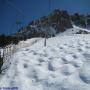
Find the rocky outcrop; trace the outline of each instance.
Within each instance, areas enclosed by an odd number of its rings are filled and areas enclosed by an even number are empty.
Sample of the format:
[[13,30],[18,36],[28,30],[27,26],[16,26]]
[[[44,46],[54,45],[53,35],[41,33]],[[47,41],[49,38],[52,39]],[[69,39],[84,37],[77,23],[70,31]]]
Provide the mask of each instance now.
[[[53,11],[53,12],[46,16],[44,16],[36,20],[31,21],[28,25],[19,29],[18,32],[13,35],[9,36],[0,35],[0,46],[2,47],[11,43],[17,44],[20,40],[24,40],[35,37],[52,37],[50,36],[54,37],[57,33],[59,33],[63,32],[69,28],[72,28],[72,21],[75,25],[83,27],[89,26],[90,28],[90,14],[86,15],[81,15],[78,13],[76,13],[72,15],[70,15],[67,11],[63,10],[56,9],[56,10]],[[90,32],[80,30],[81,31],[79,31],[75,34],[87,34]],[[17,21],[17,25],[19,23],[21,23]]]
[[[55,36],[56,33],[63,32],[68,28],[71,28],[72,27],[70,19],[70,17],[67,11],[61,11],[57,9],[58,10],[55,10],[47,16],[44,16],[37,20],[35,20],[29,23],[27,26],[20,29],[17,34],[19,37],[23,37],[24,39],[24,37],[28,38],[35,37],[44,37],[45,36],[45,32],[47,32],[47,36],[51,37],[49,36]],[[52,31],[51,29],[52,27]],[[53,31],[53,35],[52,33]]]
[[69,14],[68,15],[67,11],[63,11],[55,10],[50,16],[50,23],[58,25],[57,26],[57,30],[60,32],[62,32],[66,30],[67,28],[71,28],[72,27]]
[[77,34],[90,34],[90,32],[82,30],[81,30],[77,32],[75,33]]
[[[69,15],[67,11],[63,10],[61,10],[57,9],[53,11],[53,12],[46,16],[44,16],[36,20],[31,21],[27,26],[20,29],[16,34],[16,35],[20,40],[24,39],[24,40],[28,38],[37,37],[45,37],[45,32],[47,35],[47,37],[55,36],[57,33],[63,32],[69,28],[72,28],[72,22],[76,25],[78,25],[82,27],[87,27],[85,26],[90,25],[90,15],[84,16],[86,15],[81,15],[78,13],[72,14],[74,15]],[[86,20],[87,18],[87,22],[86,24]]]
[[48,24],[55,28],[56,25],[57,28],[56,29],[60,32],[64,31],[66,28],[71,28],[72,27],[70,19],[70,17],[67,11],[61,11],[57,9],[58,10],[54,10],[50,15],[42,17],[39,19],[35,21],[33,21],[28,25],[43,25]]
[[90,15],[88,14],[86,15],[82,14],[76,13],[71,16],[72,20],[76,26],[77,25],[78,25],[85,28],[88,27],[90,27]]

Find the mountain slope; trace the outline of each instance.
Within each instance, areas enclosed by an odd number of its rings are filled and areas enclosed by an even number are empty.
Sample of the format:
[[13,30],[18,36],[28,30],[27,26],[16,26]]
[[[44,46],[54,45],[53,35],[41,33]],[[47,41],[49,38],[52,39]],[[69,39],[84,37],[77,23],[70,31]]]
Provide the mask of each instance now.
[[[15,35],[15,36],[20,38],[20,40],[29,39],[29,38],[38,37],[45,37],[45,33],[47,30],[47,36],[52,37],[50,36],[55,36],[56,34],[61,33],[67,30],[68,29],[73,27],[72,21],[75,25],[80,26],[86,28],[86,27],[89,28],[90,26],[90,16],[89,14],[85,15],[83,13],[83,15],[78,13],[72,14],[68,13],[66,10],[62,10],[56,9],[48,15],[46,16],[44,16],[36,20],[31,21],[27,26],[23,27],[20,29],[18,31]],[[78,33],[78,34],[83,32],[81,31],[76,33]],[[87,33],[85,30],[83,33]],[[52,35],[53,30],[54,32]],[[49,29],[52,28],[54,29]]]
[[0,86],[3,87],[17,87],[18,89],[19,90],[89,90],[90,86],[90,39],[89,41],[90,35],[86,35],[80,34],[82,35],[77,35],[69,36],[65,35],[47,39],[47,45],[45,48],[43,44],[44,43],[44,39],[39,40],[38,42],[31,46],[20,49],[14,54],[11,60],[11,64],[8,70],[5,75],[4,75],[0,81]]
[[62,32],[63,32],[67,29],[72,27],[70,19],[70,16],[68,12],[64,10],[61,10],[57,9],[55,10],[48,15],[40,18],[36,20],[34,20],[27,25],[28,26],[23,27],[17,32],[15,36],[20,38],[22,40],[27,38],[40,37],[45,37],[45,33],[47,30],[47,36],[52,37],[50,36],[55,36],[57,33]]
[[73,24],[72,23],[73,28],[66,29],[63,33],[60,33],[56,36],[67,35],[73,35],[76,34],[74,35],[79,34],[90,34],[90,29],[80,27]]

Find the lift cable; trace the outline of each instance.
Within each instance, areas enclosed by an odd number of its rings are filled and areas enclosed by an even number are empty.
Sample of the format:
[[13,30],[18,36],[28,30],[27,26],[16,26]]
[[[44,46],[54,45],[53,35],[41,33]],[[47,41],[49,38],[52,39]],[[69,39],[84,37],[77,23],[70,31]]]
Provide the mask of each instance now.
[[[46,24],[45,36],[44,45],[46,48],[47,42],[46,44],[47,39],[49,26],[50,20],[48,17],[49,23]],[[48,0],[49,10],[48,8],[50,14],[51,10],[51,0]]]
[[[9,0],[6,0],[6,2],[7,2],[9,6],[13,7],[17,12],[18,16],[22,17],[23,20],[24,16],[24,15],[21,9],[19,8]],[[17,29],[19,29],[17,28],[21,25],[21,21],[18,19],[16,19],[15,23],[12,23],[16,25]],[[12,30],[13,25],[12,24],[11,28]],[[9,31],[11,32],[11,30]]]
[[8,4],[9,5],[15,9],[18,13],[21,13],[19,14],[23,16],[23,13],[21,9],[17,7],[11,2],[9,1],[11,0],[6,0]]

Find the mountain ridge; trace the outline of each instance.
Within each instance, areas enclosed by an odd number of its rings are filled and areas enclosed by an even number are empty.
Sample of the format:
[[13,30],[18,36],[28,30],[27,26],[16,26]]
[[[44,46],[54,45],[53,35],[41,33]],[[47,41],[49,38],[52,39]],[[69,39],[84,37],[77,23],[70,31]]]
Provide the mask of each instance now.
[[[3,44],[4,46],[11,43],[17,44],[20,41],[36,37],[45,37],[45,34],[47,38],[52,37],[53,37],[57,34],[61,33],[67,30],[68,29],[73,28],[73,24],[74,25],[84,28],[88,28],[89,27],[90,29],[90,14],[85,15],[87,16],[83,15],[82,15],[78,13],[76,13],[72,15],[67,12],[68,11],[56,9],[48,15],[32,21],[26,26],[19,29],[18,32],[17,32],[14,34],[9,36],[1,35],[0,36],[0,41],[2,45],[0,45],[2,48]],[[83,32],[80,28],[80,32],[79,30],[76,34],[82,34]],[[89,33],[85,31],[84,33],[87,34]]]

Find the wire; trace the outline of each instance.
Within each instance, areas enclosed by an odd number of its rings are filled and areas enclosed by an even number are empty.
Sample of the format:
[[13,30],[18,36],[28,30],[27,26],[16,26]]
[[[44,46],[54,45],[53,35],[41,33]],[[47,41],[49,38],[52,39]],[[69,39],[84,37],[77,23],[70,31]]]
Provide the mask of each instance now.
[[[9,6],[13,7],[17,12],[18,16],[22,17],[23,20],[25,16],[24,15],[21,9],[16,6],[16,5],[11,2],[9,1],[11,0],[6,0],[6,2],[7,2]],[[16,24],[18,28],[19,24],[21,24],[21,23],[20,19],[15,18],[17,19],[16,20],[13,24]],[[10,31],[12,33],[11,29],[13,28],[13,25],[12,25]]]
[[49,13],[51,10],[51,0],[49,0]]
[[[10,5],[12,7],[18,12],[18,16],[22,17],[23,20],[25,16],[20,8],[16,7],[13,3],[8,0],[6,0],[9,6]],[[17,21],[21,22],[18,20],[17,20],[16,21],[17,24]]]
[[19,11],[19,14],[23,16],[23,13],[21,9],[17,7],[11,2],[8,0],[6,0],[8,4],[9,5],[14,8],[18,13]]

